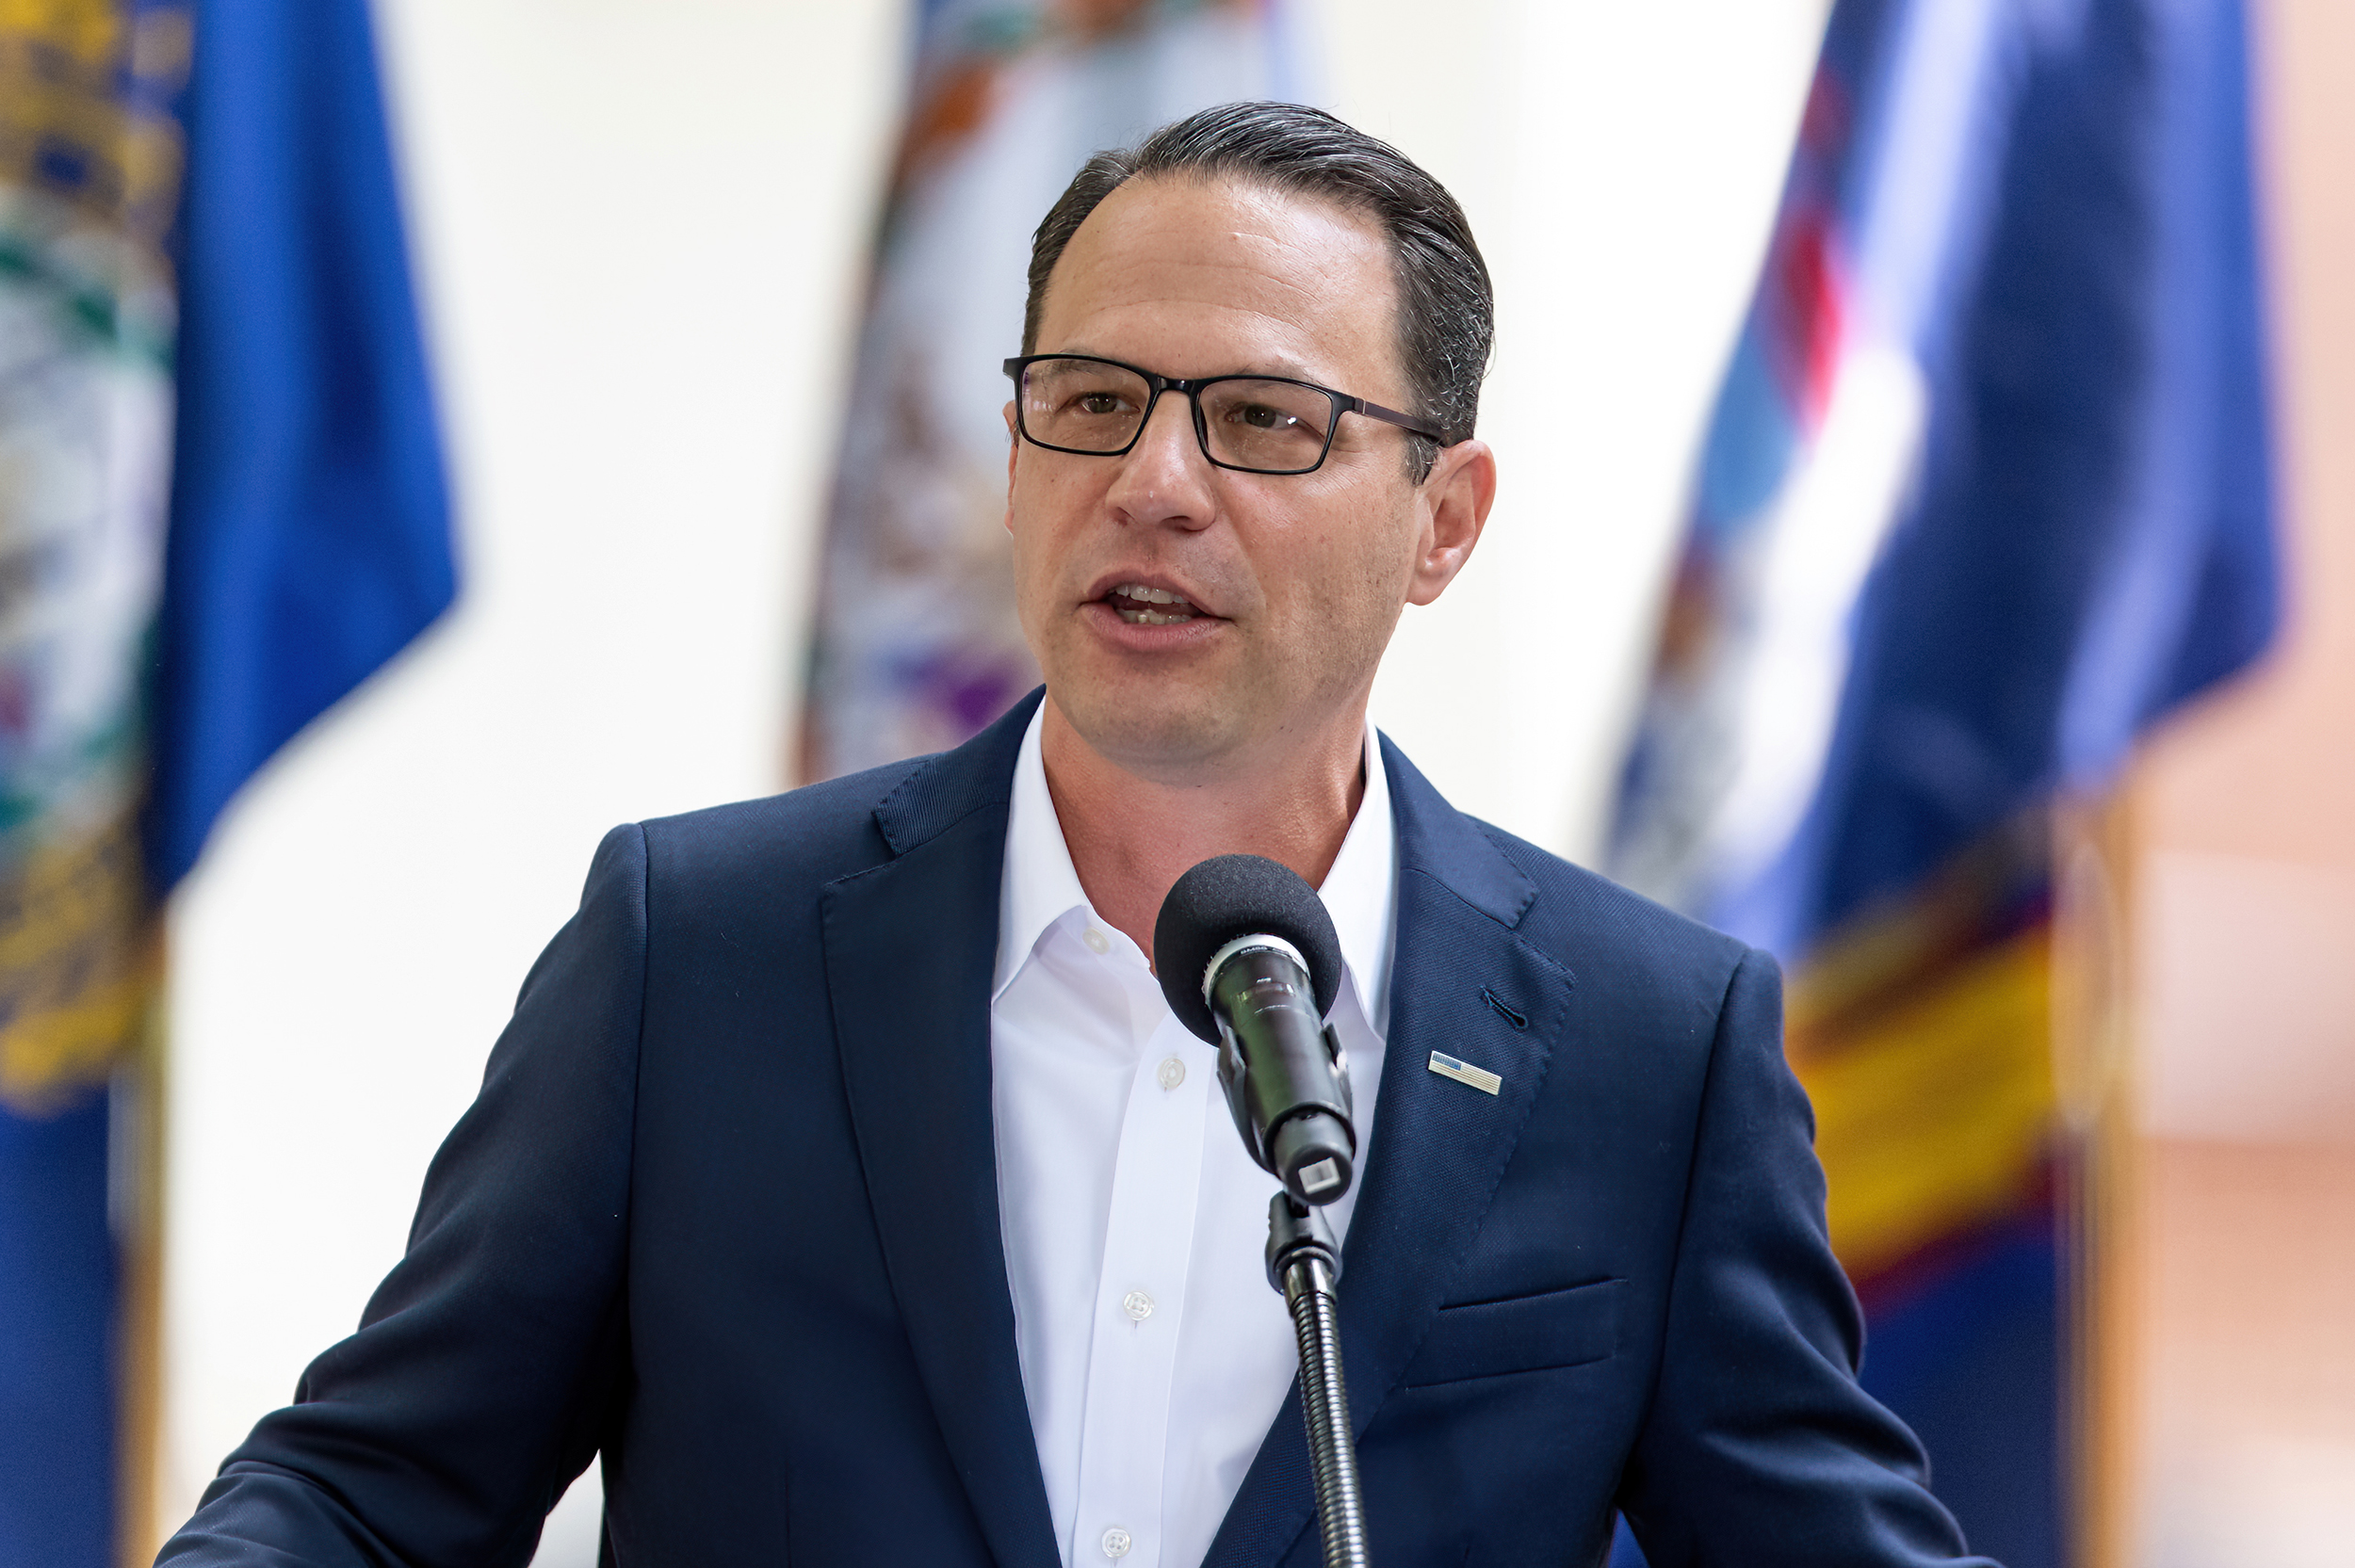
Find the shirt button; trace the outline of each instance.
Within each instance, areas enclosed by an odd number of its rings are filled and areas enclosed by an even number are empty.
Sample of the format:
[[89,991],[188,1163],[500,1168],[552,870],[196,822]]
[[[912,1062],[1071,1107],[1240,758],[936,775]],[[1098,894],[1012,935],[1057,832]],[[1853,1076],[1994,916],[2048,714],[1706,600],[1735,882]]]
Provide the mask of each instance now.
[[1083,932],[1082,939],[1085,945],[1095,953],[1102,955],[1109,951],[1110,942],[1107,936],[1097,928],[1090,925]]
[[1124,1297],[1122,1303],[1123,1309],[1132,1319],[1140,1322],[1149,1317],[1155,1310],[1155,1302],[1149,1295],[1141,1290],[1132,1290]]
[[1156,1075],[1158,1083],[1165,1091],[1174,1091],[1183,1083],[1186,1075],[1186,1068],[1182,1059],[1174,1055],[1163,1059],[1160,1064]]
[[1133,1543],[1129,1532],[1118,1527],[1113,1527],[1105,1531],[1101,1539],[1101,1548],[1108,1558],[1117,1560],[1127,1555],[1130,1550]]

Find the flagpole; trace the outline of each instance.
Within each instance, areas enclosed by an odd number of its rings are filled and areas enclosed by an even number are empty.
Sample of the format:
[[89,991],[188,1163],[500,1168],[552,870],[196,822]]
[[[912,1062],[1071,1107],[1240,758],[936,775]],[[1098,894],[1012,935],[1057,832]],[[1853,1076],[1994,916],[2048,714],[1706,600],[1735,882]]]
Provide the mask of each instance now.
[[2054,1051],[2066,1148],[2062,1156],[2069,1272],[2063,1354],[2074,1560],[2085,1568],[2126,1568],[2137,1560],[2135,1435],[2139,1428],[2139,1375],[2143,1336],[2137,1289],[2143,1253],[2136,1135],[2131,927],[2134,806],[2130,784],[2100,798],[2065,803],[2054,812],[2054,863],[2057,869],[2054,938]]
[[147,1568],[161,1546],[157,1504],[162,1404],[163,1185],[168,1081],[166,1072],[168,1015],[164,970],[165,940],[160,913],[154,918],[147,960],[148,1005],[109,1081],[108,1210],[118,1261],[116,1523],[117,1560],[125,1568]]

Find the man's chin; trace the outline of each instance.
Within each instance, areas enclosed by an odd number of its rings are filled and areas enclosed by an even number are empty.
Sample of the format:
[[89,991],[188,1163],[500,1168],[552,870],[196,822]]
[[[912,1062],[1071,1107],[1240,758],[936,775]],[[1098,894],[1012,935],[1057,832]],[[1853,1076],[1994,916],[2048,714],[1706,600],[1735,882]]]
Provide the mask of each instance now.
[[1234,751],[1242,727],[1236,705],[1204,694],[1163,691],[1129,694],[1086,689],[1074,696],[1049,681],[1049,691],[1073,733],[1096,755],[1127,771],[1161,782],[1178,783],[1216,768],[1220,758]]

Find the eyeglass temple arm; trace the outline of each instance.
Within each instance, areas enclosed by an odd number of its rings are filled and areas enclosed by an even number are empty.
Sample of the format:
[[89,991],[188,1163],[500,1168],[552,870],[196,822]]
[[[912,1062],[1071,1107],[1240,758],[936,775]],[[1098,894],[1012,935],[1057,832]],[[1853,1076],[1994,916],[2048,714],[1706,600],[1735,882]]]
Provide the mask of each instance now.
[[1453,445],[1470,438],[1470,431],[1456,432],[1437,427],[1422,419],[1358,397],[1347,397],[1344,405],[1351,411],[1395,426],[1433,440],[1442,446]]

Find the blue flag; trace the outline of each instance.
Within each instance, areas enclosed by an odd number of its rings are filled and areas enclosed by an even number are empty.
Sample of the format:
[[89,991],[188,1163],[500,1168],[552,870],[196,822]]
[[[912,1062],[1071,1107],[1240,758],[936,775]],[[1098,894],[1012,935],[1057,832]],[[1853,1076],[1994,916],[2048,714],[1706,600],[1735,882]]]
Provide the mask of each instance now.
[[364,0],[236,0],[201,8],[191,92],[172,487],[152,718],[154,774],[146,842],[151,881],[167,889],[192,865],[214,818],[236,789],[278,747],[400,650],[453,601],[455,577],[439,438],[413,297],[367,11]]
[[2068,1356],[2076,1145],[2057,1086],[2051,1031],[2052,805],[2103,790],[2152,721],[2259,656],[2278,616],[2266,391],[2251,181],[2245,23],[2238,0],[1840,0],[1833,11],[1766,267],[1712,423],[1655,672],[1625,773],[1613,850],[1619,875],[1776,952],[1793,971],[1789,1052],[1816,1106],[1834,1242],[1858,1284],[1871,1328],[1864,1380],[1928,1440],[1937,1485],[1977,1547],[2018,1568],[2070,1561],[2075,1537]]
[[414,637],[452,597],[447,510],[364,0],[83,0],[0,9],[0,1568],[108,1568],[138,1541],[152,1443],[155,1260],[152,1118],[156,900],[191,865],[222,804],[275,748]]

